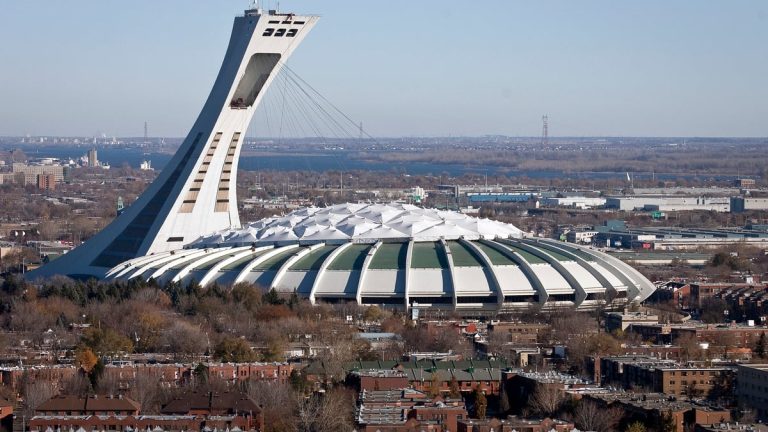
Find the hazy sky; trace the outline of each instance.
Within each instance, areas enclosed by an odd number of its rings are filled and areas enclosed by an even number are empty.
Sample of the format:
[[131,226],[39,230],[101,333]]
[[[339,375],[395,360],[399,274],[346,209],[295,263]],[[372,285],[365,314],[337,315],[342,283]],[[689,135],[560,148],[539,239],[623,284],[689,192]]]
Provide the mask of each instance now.
[[[768,136],[768,2],[763,0],[646,0],[642,1],[590,0],[478,0],[461,2],[448,0],[281,0],[281,10],[322,15],[322,19],[289,62],[290,67],[352,117],[363,121],[369,133],[378,136],[431,135],[540,135],[542,113],[550,116],[550,135],[597,136]],[[50,1],[3,0],[0,25],[0,135],[95,135],[140,136],[146,119],[150,124],[150,135],[183,136],[195,120],[215,78],[227,44],[233,16],[249,6],[246,0],[90,0]]]

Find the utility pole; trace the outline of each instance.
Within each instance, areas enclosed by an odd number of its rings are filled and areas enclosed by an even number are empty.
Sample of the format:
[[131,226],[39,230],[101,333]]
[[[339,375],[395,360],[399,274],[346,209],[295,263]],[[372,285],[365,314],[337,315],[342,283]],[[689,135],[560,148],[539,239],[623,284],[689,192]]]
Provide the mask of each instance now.
[[542,128],[541,145],[544,146],[548,145],[548,114],[547,116],[546,114],[542,116]]

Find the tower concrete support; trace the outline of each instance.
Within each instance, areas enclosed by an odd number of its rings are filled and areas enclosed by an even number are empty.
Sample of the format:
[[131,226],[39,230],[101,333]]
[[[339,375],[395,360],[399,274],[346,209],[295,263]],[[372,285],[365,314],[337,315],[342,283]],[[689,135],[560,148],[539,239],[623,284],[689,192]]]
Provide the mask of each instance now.
[[179,249],[202,236],[219,230],[240,228],[236,197],[236,176],[239,157],[246,132],[255,111],[270,84],[284,63],[316,23],[317,16],[304,16],[252,9],[235,19],[226,55],[208,99],[186,138],[174,156],[158,177],[137,200],[101,232],[69,253],[31,273],[30,277],[45,277],[59,274],[77,277],[103,277],[111,267],[135,257]]

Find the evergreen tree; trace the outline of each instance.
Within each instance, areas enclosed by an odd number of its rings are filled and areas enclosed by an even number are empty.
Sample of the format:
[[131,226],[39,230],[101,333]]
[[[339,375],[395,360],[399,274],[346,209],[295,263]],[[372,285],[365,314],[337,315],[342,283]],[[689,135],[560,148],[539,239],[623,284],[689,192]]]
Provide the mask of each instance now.
[[643,423],[638,421],[636,421],[627,426],[625,432],[645,432],[648,430],[647,429]]

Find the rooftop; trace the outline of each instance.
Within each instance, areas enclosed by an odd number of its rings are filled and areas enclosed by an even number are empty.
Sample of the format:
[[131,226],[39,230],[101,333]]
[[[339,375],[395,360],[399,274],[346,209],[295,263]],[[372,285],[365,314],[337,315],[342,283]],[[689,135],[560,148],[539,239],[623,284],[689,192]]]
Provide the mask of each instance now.
[[481,219],[450,211],[420,208],[416,206],[396,203],[386,204],[363,204],[346,203],[323,208],[311,207],[301,209],[284,216],[264,219],[251,224],[240,230],[226,230],[203,237],[192,243],[191,247],[220,246],[239,246],[255,244],[271,244],[287,242],[301,242],[312,243],[354,240],[360,243],[374,243],[380,239],[394,240],[433,241],[443,239],[521,238],[523,233],[512,225],[486,219]]

